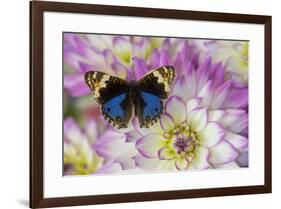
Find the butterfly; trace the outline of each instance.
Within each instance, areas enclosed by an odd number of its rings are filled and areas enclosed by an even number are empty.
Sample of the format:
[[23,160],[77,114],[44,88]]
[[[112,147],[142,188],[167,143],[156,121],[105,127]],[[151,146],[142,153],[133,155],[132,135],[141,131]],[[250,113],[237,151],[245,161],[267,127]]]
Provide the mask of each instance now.
[[137,81],[127,81],[107,74],[102,72],[94,71],[89,71],[85,73],[85,81],[91,90],[97,103],[101,105],[101,110],[104,117],[108,122],[118,129],[123,128],[127,128],[129,122],[134,114],[138,119],[141,128],[145,127],[148,128],[156,122],[160,117],[163,111],[163,100],[168,98],[171,85],[175,77],[175,71],[172,66],[166,65],[168,66],[163,66],[146,74],[142,78]]

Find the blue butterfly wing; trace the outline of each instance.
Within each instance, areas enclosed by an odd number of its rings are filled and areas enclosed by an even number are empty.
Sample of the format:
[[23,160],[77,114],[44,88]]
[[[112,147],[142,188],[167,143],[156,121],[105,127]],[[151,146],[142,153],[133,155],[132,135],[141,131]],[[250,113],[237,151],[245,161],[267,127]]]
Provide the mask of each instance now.
[[110,123],[118,128],[123,128],[127,127],[132,115],[133,109],[132,101],[129,94],[131,89],[130,84],[126,81],[120,78],[114,77],[102,72],[90,71],[85,74],[85,81],[91,90],[96,100],[101,106],[102,113],[105,119]]
[[155,123],[160,116],[163,111],[163,105],[161,100],[160,97],[154,95],[150,93],[140,91],[137,97],[137,98],[135,106],[135,114],[137,115],[140,125],[140,127],[149,127]]
[[108,101],[103,105],[102,106],[102,112],[106,120],[107,120],[113,125],[119,128],[125,128],[129,122],[131,118],[132,114],[132,104],[130,98],[129,93],[124,93],[122,94],[114,97]]
[[170,87],[175,77],[175,71],[173,67],[166,65],[168,66],[163,66],[149,73],[139,80],[137,86],[138,91],[137,96],[135,103],[135,113],[137,116],[141,127],[149,127],[154,124],[161,115],[163,111],[163,105],[162,100],[167,99],[170,91]]

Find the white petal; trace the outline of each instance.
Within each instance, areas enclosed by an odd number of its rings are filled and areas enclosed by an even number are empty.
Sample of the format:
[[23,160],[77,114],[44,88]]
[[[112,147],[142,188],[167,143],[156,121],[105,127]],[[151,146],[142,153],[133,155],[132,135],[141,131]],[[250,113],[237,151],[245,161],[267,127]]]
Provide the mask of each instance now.
[[200,107],[199,105],[202,99],[200,98],[194,98],[188,101],[186,106],[187,108],[187,115],[189,115],[193,109],[194,110],[196,108]]
[[123,170],[127,170],[135,167],[135,162],[132,158],[138,154],[138,151],[136,149],[134,144],[132,143],[128,143],[128,146],[130,146],[130,149],[121,153],[119,157],[115,160],[114,161],[114,162],[119,163],[122,167]]
[[220,121],[220,120],[224,115],[225,114],[223,110],[212,110],[208,111],[208,121],[213,121],[215,122]]
[[85,130],[89,141],[92,145],[95,142],[98,137],[98,133],[97,124],[94,120],[90,120],[87,124]]
[[176,171],[177,169],[175,165],[175,159],[171,159],[173,160],[160,160],[160,161],[156,168],[155,167],[155,171]]
[[197,87],[196,74],[195,70],[191,69],[191,71],[189,75],[190,76],[185,76],[187,77],[188,91],[188,99],[189,99],[195,96],[196,95]]
[[182,157],[177,158],[175,164],[176,162],[176,168],[179,170],[183,170],[187,169],[188,165],[188,162],[185,157],[181,156]]
[[165,109],[167,113],[171,116],[175,125],[179,125],[186,120],[186,107],[184,102],[178,97],[174,96],[170,98],[166,101],[166,104]]
[[213,98],[211,106],[214,109],[218,109],[221,105],[226,97],[229,91],[229,89],[231,85],[231,80],[230,80],[228,81],[227,81],[219,87],[217,88],[216,88]]
[[235,161],[238,156],[238,154],[235,150],[234,147],[227,142],[223,140],[220,143],[213,147],[209,148],[210,153],[209,162],[215,164],[220,164],[229,163],[233,161]]
[[160,121],[161,126],[164,131],[169,132],[175,127],[172,119],[171,116],[165,113],[165,114],[162,115]]
[[248,147],[248,139],[245,137],[241,135],[235,134],[230,132],[226,132],[224,138],[226,140],[231,144],[237,149],[240,151],[242,151],[246,148]]
[[163,148],[159,150],[158,154],[160,159],[163,160],[169,160],[174,158],[175,154],[175,153],[172,149],[165,147],[163,147]]
[[203,87],[198,94],[199,95],[197,96],[202,98],[201,104],[204,106],[208,107],[210,104],[212,100],[213,94],[213,84],[212,80],[211,80],[207,82]]
[[158,153],[160,149],[164,146],[165,141],[163,137],[161,135],[153,133],[151,133],[139,139],[136,143],[136,147],[141,154],[145,157],[149,158],[153,158],[158,157]]
[[200,146],[199,145],[196,149],[195,153],[194,158],[192,161],[192,164],[198,169],[205,169],[209,167],[210,166],[208,162],[209,155],[209,151],[206,147]]
[[189,125],[191,130],[194,131],[199,131],[206,126],[207,122],[207,109],[205,108],[195,108],[188,116],[188,125]]
[[225,114],[220,121],[220,122],[224,127],[232,132],[237,133],[238,133],[248,127],[248,114],[243,110],[237,109],[239,110],[232,109],[230,109],[225,111]]
[[155,171],[159,164],[160,164],[161,160],[160,160],[157,158],[147,158],[143,156],[140,154],[139,154],[132,158],[135,160],[135,164],[136,166],[145,170],[151,171]]
[[203,146],[209,147],[213,146],[217,144],[223,139],[224,135],[224,130],[218,123],[214,122],[208,122],[206,126],[196,134],[199,140],[200,144],[205,145]]
[[171,95],[177,96],[181,98],[186,102],[188,100],[189,96],[188,85],[187,78],[184,76],[182,76],[178,78],[177,79],[174,83],[171,93]]
[[231,161],[233,162],[222,164],[213,166],[216,168],[231,169],[241,168],[240,167],[235,161]]
[[245,111],[244,110],[240,110],[230,109],[231,110],[226,110],[225,113],[224,117],[222,118],[220,122],[225,126],[223,127],[226,127],[236,122],[238,122],[239,118],[244,114],[245,114]]

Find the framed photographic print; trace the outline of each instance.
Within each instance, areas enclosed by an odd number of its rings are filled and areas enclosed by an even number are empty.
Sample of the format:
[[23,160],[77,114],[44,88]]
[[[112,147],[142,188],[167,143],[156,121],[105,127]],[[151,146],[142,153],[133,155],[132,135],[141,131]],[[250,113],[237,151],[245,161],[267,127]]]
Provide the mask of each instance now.
[[271,16],[266,16],[175,10],[36,1],[30,3],[30,113],[30,207],[34,208],[174,199],[246,194],[271,193]]

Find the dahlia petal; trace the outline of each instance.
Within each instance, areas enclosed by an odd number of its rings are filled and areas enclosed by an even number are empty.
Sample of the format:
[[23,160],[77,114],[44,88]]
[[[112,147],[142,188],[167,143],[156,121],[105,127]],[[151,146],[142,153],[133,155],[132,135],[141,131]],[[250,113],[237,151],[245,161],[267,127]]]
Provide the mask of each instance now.
[[223,164],[214,165],[214,168],[229,169],[233,169],[240,168],[240,166],[234,161],[231,162]]
[[132,52],[134,57],[136,57],[140,58],[145,59],[145,47],[148,48],[146,47],[150,47],[148,46],[144,46],[144,44],[141,44],[135,43],[133,44],[132,45]]
[[194,131],[198,132],[199,131],[206,126],[207,122],[207,109],[205,108],[197,108],[190,112],[190,114],[188,116],[187,121],[188,125],[189,125],[191,130]]
[[82,62],[78,62],[78,66],[79,65],[82,72],[86,72],[93,69],[93,66],[87,63]]
[[220,119],[224,116],[225,112],[222,110],[210,110],[212,111],[208,111],[208,121],[212,121],[216,122],[221,120]]
[[79,75],[64,75],[64,89],[65,87],[68,91],[69,89],[70,94],[74,97],[89,95],[90,94],[90,90],[85,84],[84,78],[83,78],[82,74],[77,74]]
[[154,170],[159,171],[166,171],[164,172],[170,171],[174,171],[178,170],[175,165],[175,159],[170,159],[172,160],[159,160],[159,164],[157,166]]
[[148,69],[144,60],[142,59],[136,58],[138,57],[133,57],[134,66],[135,70],[135,78],[138,80],[143,77],[146,73],[147,71],[148,73]]
[[134,144],[132,143],[128,143],[127,145],[131,147],[127,150],[127,151],[120,154],[114,161],[115,162],[120,164],[122,168],[122,170],[127,170],[135,167],[135,162],[133,158],[135,156],[139,153],[138,152],[135,148]]
[[196,78],[197,82],[197,91],[200,91],[203,86],[207,83],[209,75],[209,72],[208,72],[211,65],[211,57],[207,57],[204,62],[199,68],[197,71],[197,75],[196,73],[197,79]]
[[245,108],[248,104],[248,89],[246,88],[235,88],[237,89],[232,89],[229,93],[225,99],[223,104],[222,107],[225,108]]
[[192,68],[188,68],[188,70],[186,76],[185,75],[187,82],[187,86],[188,86],[186,91],[188,92],[188,99],[195,97],[197,89],[196,73],[194,69],[193,71],[193,66]]
[[70,35],[66,35],[65,38],[69,41],[68,43],[72,42],[71,43],[71,44],[75,49],[75,51],[82,55],[85,55],[88,48],[88,44],[85,39],[84,39],[77,35],[69,34]]
[[79,153],[84,160],[89,163],[93,161],[93,150],[90,145],[86,137],[84,136],[81,140],[80,138],[80,142],[78,148],[79,146],[78,150],[79,148]]
[[229,162],[235,161],[238,156],[238,154],[235,150],[233,146],[229,143],[223,140],[218,144],[210,148],[209,149],[210,153],[209,162],[213,164],[218,164],[231,163]]
[[175,164],[177,169],[179,170],[183,170],[187,169],[188,165],[188,161],[184,158],[186,157],[182,157],[182,156],[178,158],[177,157]]
[[186,105],[187,113],[188,116],[192,111],[193,110],[196,108],[201,107],[199,106],[202,99],[198,97],[199,98],[194,98],[188,101]]
[[124,38],[125,37],[117,36],[119,37],[114,37],[113,42],[113,49],[115,53],[120,59],[121,60],[126,63],[129,63],[131,58],[131,44],[128,39]]
[[206,147],[200,146],[199,145],[196,149],[196,153],[195,153],[193,161],[192,159],[192,164],[198,169],[205,169],[209,167],[210,166],[208,162],[209,155],[209,151]]
[[225,113],[223,117],[221,118],[220,123],[223,124],[224,127],[227,127],[233,124],[234,123],[236,123],[240,121],[238,120],[246,114],[247,113],[243,110],[237,109],[228,109],[230,110],[225,110]]
[[152,69],[155,69],[160,67],[160,62],[159,64],[160,56],[160,55],[157,49],[154,49],[152,52],[152,53],[149,58],[148,62]]
[[131,49],[131,44],[129,40],[122,36],[115,36],[113,39],[113,45],[114,49],[119,51],[121,52],[126,51],[130,51]]
[[115,56],[112,51],[113,50],[107,49],[105,49],[102,53],[102,54],[104,57],[105,62],[109,65],[115,62]]
[[93,146],[99,156],[110,159],[114,159],[118,157],[121,153],[125,152],[129,149],[132,148],[126,143],[124,143],[126,139],[126,138],[125,134],[116,131],[112,129],[108,129],[96,142]]
[[77,54],[74,52],[70,50],[66,50],[68,51],[64,51],[64,60],[66,64],[67,64],[74,69],[75,69],[76,72],[82,72],[80,73],[84,72],[82,68],[81,67],[80,63],[87,63],[89,64],[87,60],[83,57],[81,55]]
[[230,80],[228,81],[227,81],[215,90],[213,98],[211,105],[211,106],[213,109],[217,109],[220,108],[221,104],[223,104],[223,103],[225,99],[228,94],[229,90],[231,86],[231,80]]
[[132,131],[130,131],[125,133],[126,137],[126,142],[130,142],[135,143],[138,139],[142,137],[142,135],[138,132],[134,130]]
[[87,122],[86,126],[85,131],[87,135],[87,137],[90,143],[93,144],[96,140],[98,137],[98,129],[97,125],[98,125],[95,120],[91,120]]
[[134,129],[142,136],[148,135],[150,133],[149,129],[145,128],[140,128],[140,126],[139,122],[136,117],[133,117],[132,122]]
[[209,106],[212,100],[213,96],[213,81],[211,80],[209,80],[202,88],[199,92],[197,96],[202,98],[201,104],[207,107]]
[[235,134],[230,132],[226,132],[224,138],[227,141],[238,150],[241,151],[243,151],[246,147],[247,149],[248,143],[248,139],[245,137],[241,135]]
[[171,93],[171,95],[174,95],[180,97],[186,102],[188,101],[189,96],[188,91],[189,93],[188,88],[188,84],[187,80],[185,76],[182,76],[178,77],[174,83]]
[[135,166],[140,168],[144,169],[144,170],[155,171],[161,161],[157,158],[147,158],[143,156],[140,154],[139,154],[134,157],[133,158],[135,162]]
[[112,69],[117,77],[124,79],[126,78],[128,70],[125,66],[118,62],[115,62],[111,64]]
[[139,139],[136,143],[136,147],[141,154],[145,157],[149,158],[153,158],[158,157],[158,152],[164,145],[165,140],[164,139],[161,135],[153,133],[151,133]]
[[214,86],[218,86],[222,84],[225,78],[224,71],[225,73],[224,65],[223,67],[222,63],[218,63],[214,68],[214,71],[210,77],[210,79],[214,80]]
[[98,174],[109,174],[122,172],[122,167],[119,165],[121,164],[115,163],[110,162],[105,164],[95,173]]
[[173,150],[169,149],[171,148],[164,147],[160,149],[158,153],[159,159],[164,160],[169,160],[174,158],[174,154]]
[[207,147],[209,147],[213,146],[217,144],[223,139],[224,135],[224,130],[218,123],[214,122],[208,122],[206,126],[197,133],[197,136],[201,144]]
[[87,35],[87,39],[90,41],[91,45],[92,46],[96,49],[94,50],[100,51],[100,52],[105,49],[109,48],[110,45],[109,44],[105,39],[105,36],[99,36]]
[[248,114],[243,110],[227,110],[226,109],[225,114],[220,121],[221,124],[228,130],[229,130],[234,133],[240,133],[240,132],[248,127]]
[[244,151],[246,152],[242,152],[239,157],[238,157],[236,161],[240,167],[248,167],[249,162],[248,159],[248,151]]
[[168,51],[167,50],[171,49],[171,47],[172,47],[170,38],[165,38],[162,42],[162,44],[160,46],[162,51],[164,50]]
[[169,65],[172,64],[172,63],[170,59],[170,55],[169,57],[168,51],[164,50],[162,50],[160,54],[160,64],[161,66],[165,65]]
[[76,123],[73,118],[66,118],[64,121],[64,135],[65,139],[74,144],[75,145],[79,144],[82,138],[84,138],[84,137],[79,127]]
[[174,124],[172,119],[171,116],[166,113],[165,113],[161,116],[160,121],[160,123],[163,130],[167,132],[169,132],[174,128]]
[[150,132],[159,133],[157,134],[162,134],[163,133],[163,129],[162,129],[159,121],[154,124],[149,128]]
[[179,125],[186,120],[186,109],[185,104],[180,97],[172,96],[166,101],[165,112],[169,114],[172,118],[175,125]]
[[228,129],[232,132],[237,133],[243,132],[242,131],[248,127],[248,115],[246,114],[244,115],[242,116],[244,117],[241,117],[238,123],[234,123],[229,126],[228,125]]

